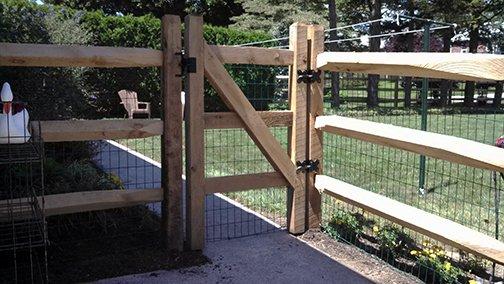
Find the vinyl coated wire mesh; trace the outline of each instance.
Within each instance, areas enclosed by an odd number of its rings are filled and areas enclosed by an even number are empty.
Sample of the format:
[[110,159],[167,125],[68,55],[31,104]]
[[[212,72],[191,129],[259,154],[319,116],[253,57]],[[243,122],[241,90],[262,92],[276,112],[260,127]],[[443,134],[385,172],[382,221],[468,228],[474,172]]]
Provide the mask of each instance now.
[[[394,199],[459,223],[493,237],[501,239],[503,226],[498,220],[502,218],[502,204],[499,197],[501,189],[500,177],[494,181],[493,172],[474,168],[431,158],[426,158],[425,185],[425,192],[419,191],[419,171],[420,156],[404,151],[326,133],[324,137],[324,173],[349,183]],[[503,268],[498,265],[494,268],[489,261],[481,259],[434,241],[420,234],[395,226],[401,230],[407,232],[412,239],[409,250],[398,256],[384,248],[375,248],[381,241],[376,239],[391,231],[389,222],[356,208],[325,197],[324,208],[325,227],[332,221],[353,222],[364,226],[358,238],[353,232],[343,230],[348,236],[341,238],[377,255],[398,267],[417,275],[422,280],[429,283],[450,282],[455,280],[448,278],[442,270],[434,268],[435,262],[427,263],[420,263],[420,257],[403,257],[412,251],[421,251],[423,240],[442,247],[445,253],[450,256],[450,261],[466,271],[465,279],[496,280],[503,276]],[[493,89],[477,90],[474,100],[475,107],[469,108],[461,106],[461,90],[453,89],[450,105],[442,107],[436,105],[436,96],[440,91],[431,86],[428,96],[427,127],[428,131],[460,137],[492,145],[495,139],[504,133],[504,117],[500,108],[495,108],[490,105],[491,101],[486,104],[480,102],[481,93],[493,93]],[[404,97],[402,78],[397,82],[392,84],[399,90],[387,90],[390,78],[380,80],[379,99],[379,107],[370,108],[366,106],[367,89],[355,87],[366,85],[366,78],[362,77],[361,81],[356,80],[357,75],[341,74],[343,105],[336,109],[330,107],[330,98],[326,98],[326,113],[330,113],[417,129],[421,127],[421,110],[416,98],[421,91],[413,85],[412,100],[412,107],[404,108],[402,104]],[[343,89],[350,84],[355,85],[351,90]],[[345,81],[348,77],[352,78],[349,83]],[[375,241],[365,241],[366,237]],[[458,88],[464,84],[458,82]],[[351,217],[352,213],[359,218]],[[462,281],[460,276],[456,281]]]

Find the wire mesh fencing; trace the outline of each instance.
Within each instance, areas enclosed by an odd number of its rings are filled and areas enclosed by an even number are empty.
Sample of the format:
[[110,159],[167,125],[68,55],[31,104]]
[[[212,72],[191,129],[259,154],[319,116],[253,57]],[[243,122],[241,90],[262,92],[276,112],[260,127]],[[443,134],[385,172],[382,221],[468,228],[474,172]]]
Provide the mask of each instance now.
[[[285,188],[266,188],[221,194],[206,195],[206,241],[213,241],[259,234],[277,231],[286,227],[287,201],[287,193]],[[270,172],[275,171],[244,129],[207,129],[205,133],[205,174],[207,178]],[[240,65],[229,65],[227,68],[254,108],[259,111],[270,110],[284,110],[288,108],[287,75],[288,71],[286,67]],[[207,85],[205,104],[206,111],[226,111],[227,109],[222,103],[219,98],[211,99],[215,94],[211,87]],[[287,127],[272,127],[270,129],[287,152]]]
[[[500,200],[501,182],[492,171],[478,169],[431,158],[425,158],[425,166],[422,171],[421,155],[340,136],[325,134],[324,139],[324,173],[357,186],[454,221],[498,239],[502,239],[502,204]],[[432,240],[425,236],[412,232],[372,214],[326,197],[324,203],[325,228],[342,239],[375,254],[403,270],[411,272],[427,283],[450,283],[472,279],[497,281],[503,277],[502,266],[494,266],[488,261]],[[462,105],[464,99],[460,89],[463,83],[457,83],[444,103],[439,100],[440,90],[429,84],[427,99],[428,107],[424,114],[428,131],[460,137],[492,145],[504,131],[504,119],[501,108],[493,106],[491,99],[482,104],[481,93],[492,94],[496,91],[492,87],[479,89],[471,99],[472,108]],[[413,86],[411,107],[404,107],[404,79],[393,82],[394,89],[390,90],[390,78],[380,79],[378,92],[380,105],[370,108],[366,103],[368,92],[363,86],[368,79],[363,76],[360,83],[356,83],[357,75],[341,74],[342,104],[339,108],[331,108],[330,90],[326,92],[326,113],[330,113],[416,129],[422,129],[421,85]],[[349,90],[342,89],[350,84],[362,86]],[[423,255],[424,251],[433,252],[435,256]]]

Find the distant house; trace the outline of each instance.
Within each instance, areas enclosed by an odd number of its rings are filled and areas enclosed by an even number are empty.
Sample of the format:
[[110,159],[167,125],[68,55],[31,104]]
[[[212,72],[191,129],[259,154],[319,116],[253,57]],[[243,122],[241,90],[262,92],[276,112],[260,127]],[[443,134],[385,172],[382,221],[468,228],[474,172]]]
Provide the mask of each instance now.
[[[467,47],[463,45],[458,45],[454,44],[450,49],[450,52],[453,53],[469,53],[469,47]],[[489,50],[487,46],[482,44],[479,44],[477,48],[477,53],[489,53]]]

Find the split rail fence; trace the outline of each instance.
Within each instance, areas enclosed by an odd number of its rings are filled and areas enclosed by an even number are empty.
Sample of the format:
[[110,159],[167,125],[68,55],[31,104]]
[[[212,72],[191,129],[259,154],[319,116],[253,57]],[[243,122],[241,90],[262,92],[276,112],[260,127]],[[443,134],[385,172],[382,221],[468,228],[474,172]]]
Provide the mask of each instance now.
[[[205,241],[205,195],[268,187],[288,187],[287,225],[289,233],[298,234],[321,225],[321,194],[332,196],[435,239],[500,264],[504,264],[504,243],[454,222],[323,175],[323,133],[327,132],[478,168],[504,172],[504,150],[465,139],[344,117],[323,115],[323,76],[314,70],[439,78],[458,80],[504,80],[504,56],[462,54],[430,54],[418,53],[413,56],[399,53],[324,53],[324,28],[317,25],[293,24],[290,29],[289,50],[208,45],[203,38],[203,22],[201,17],[187,16],[185,20],[185,33],[183,46],[180,17],[168,15],[162,18],[162,50],[132,48],[0,43],[0,66],[89,67],[109,68],[120,67],[162,67],[162,79],[163,119],[40,121],[42,138],[48,142],[143,138],[162,134],[162,188],[129,191],[113,190],[45,195],[45,208],[47,216],[130,206],[162,201],[162,221],[163,241],[169,249],[181,250],[185,247],[194,250],[203,249]],[[267,173],[204,178],[204,129],[240,128],[244,128],[276,171]],[[289,67],[289,111],[256,111],[227,71],[224,64],[245,64]],[[209,81],[231,112],[217,113],[204,113],[204,79]],[[268,128],[275,126],[287,126],[289,130],[288,152],[284,150]],[[186,186],[185,201],[183,197],[183,120],[185,120]],[[183,80],[185,80],[185,119],[181,115],[182,111],[181,93]]]

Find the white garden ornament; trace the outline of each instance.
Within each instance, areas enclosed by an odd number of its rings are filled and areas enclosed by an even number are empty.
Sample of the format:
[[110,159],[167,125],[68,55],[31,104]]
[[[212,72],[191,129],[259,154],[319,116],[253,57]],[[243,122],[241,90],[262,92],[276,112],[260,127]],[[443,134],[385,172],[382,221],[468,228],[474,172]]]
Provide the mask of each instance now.
[[0,144],[19,144],[27,142],[31,136],[28,129],[29,116],[28,112],[22,104],[13,104],[13,95],[9,84],[4,82],[1,92],[1,99],[3,106],[3,111],[0,115]]

